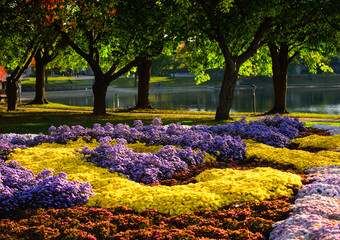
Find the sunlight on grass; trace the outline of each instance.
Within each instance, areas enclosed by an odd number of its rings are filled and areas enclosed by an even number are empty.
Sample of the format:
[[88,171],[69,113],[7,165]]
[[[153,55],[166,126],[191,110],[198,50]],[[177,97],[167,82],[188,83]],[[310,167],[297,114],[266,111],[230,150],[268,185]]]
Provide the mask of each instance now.
[[306,122],[306,127],[310,127],[317,124],[324,124],[334,126],[340,126],[340,122],[335,122],[337,123],[333,122]]
[[[11,132],[18,133],[48,133],[48,128],[52,125],[56,126],[65,125],[81,125],[85,127],[93,127],[93,124],[98,123],[105,125],[107,121],[113,124],[125,123],[132,126],[135,119],[141,120],[146,124],[150,124],[154,118],[161,118],[163,124],[178,123],[189,125],[208,125],[227,124],[245,117],[248,122],[264,117],[261,113],[230,113],[232,119],[221,121],[215,121],[215,112],[201,112],[181,111],[154,109],[156,110],[141,110],[115,109],[107,109],[107,114],[103,116],[96,116],[92,114],[93,107],[81,107],[71,106],[55,103],[51,103],[43,105],[34,105],[18,104],[18,111],[6,111],[6,103],[0,103],[0,133],[7,133]],[[324,124],[340,126],[339,116],[334,115],[299,113],[292,113],[287,116],[294,117],[298,117],[301,121],[305,121],[307,127],[317,124]]]
[[[150,82],[150,89],[157,88],[159,86],[155,83],[161,83],[160,88],[165,87],[195,87],[196,85],[196,81],[195,81],[194,77],[174,77],[176,78],[168,77],[151,77]],[[122,77],[113,81],[110,85],[110,86],[120,88],[128,88],[135,87],[135,78],[130,78]],[[196,86],[219,86],[220,86],[220,82],[209,81]]]
[[331,119],[335,118],[339,119],[339,115],[329,115],[325,114],[309,113],[289,113],[291,114],[286,114],[291,117],[308,118],[324,118],[329,119],[327,118]]
[[[45,86],[61,86],[66,85],[64,86],[79,85],[92,85],[92,83],[84,80],[75,78],[76,77],[70,77],[66,76],[64,77],[48,77],[47,80],[47,85]],[[35,86],[36,82],[36,78],[34,77],[29,77],[31,78],[22,79],[21,82],[23,86]]]

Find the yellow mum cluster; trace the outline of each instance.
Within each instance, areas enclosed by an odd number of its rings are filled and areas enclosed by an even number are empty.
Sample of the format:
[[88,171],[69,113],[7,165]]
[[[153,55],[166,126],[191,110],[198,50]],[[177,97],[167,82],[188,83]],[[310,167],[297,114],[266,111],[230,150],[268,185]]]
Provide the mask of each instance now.
[[300,145],[299,146],[299,148],[312,147],[320,148],[325,149],[340,149],[340,134],[336,134],[338,135],[327,136],[323,136],[313,135],[307,137],[295,139],[290,142]]
[[[161,150],[161,149],[165,147],[162,145],[154,145],[148,146],[144,143],[136,142],[138,143],[127,144],[128,147],[133,149],[134,152],[145,153],[155,153]],[[209,153],[206,153],[206,155],[204,159],[206,163],[207,162],[216,161],[216,157],[211,156]],[[116,144],[115,140],[111,141],[112,144]]]
[[257,143],[251,140],[244,140],[247,144],[247,149],[246,158],[253,158],[258,161],[267,161],[279,164],[289,164],[293,165],[298,169],[303,170],[309,167],[317,166],[330,165],[340,165],[340,153],[331,151],[321,151],[317,153],[312,153],[301,150],[292,150],[284,148],[275,148],[261,143]]
[[[287,195],[292,195],[291,188],[303,186],[302,185],[300,176],[269,168],[259,168],[246,171],[233,170],[229,169],[217,169],[206,171],[197,176],[198,183],[185,185],[170,186],[145,186],[127,179],[125,177],[110,173],[105,169],[98,167],[91,163],[81,160],[81,156],[77,156],[74,149],[82,147],[85,142],[79,141],[75,142],[71,142],[65,145],[55,144],[42,144],[35,147],[22,150],[18,149],[8,156],[10,160],[18,161],[21,165],[30,169],[36,174],[45,168],[53,169],[57,172],[64,171],[68,176],[69,180],[90,181],[96,196],[90,199],[87,205],[100,207],[120,205],[124,205],[139,211],[147,209],[155,209],[159,211],[173,215],[185,213],[192,213],[197,210],[208,208],[215,209],[222,206],[237,201],[259,201],[270,198],[274,196]],[[99,143],[86,144],[91,148]]]
[[133,149],[134,152],[138,152],[141,153],[146,152],[155,153],[161,150],[161,149],[165,147],[162,145],[157,145],[148,146],[144,143],[136,142],[138,143],[128,144],[128,147]]

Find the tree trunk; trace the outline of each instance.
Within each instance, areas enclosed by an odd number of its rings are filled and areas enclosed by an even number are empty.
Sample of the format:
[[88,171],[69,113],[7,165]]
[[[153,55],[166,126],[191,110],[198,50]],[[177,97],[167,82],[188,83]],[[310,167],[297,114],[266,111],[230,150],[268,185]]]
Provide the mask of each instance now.
[[46,67],[49,61],[47,61],[45,57],[44,59],[41,54],[41,51],[38,51],[35,57],[36,63],[36,84],[35,88],[36,92],[35,93],[35,97],[33,101],[28,104],[47,104],[48,102],[45,95],[45,81],[46,71]]
[[[7,79],[6,96],[7,94],[7,111],[14,110],[16,110],[17,94],[18,94],[19,80],[29,65],[32,60],[38,49],[40,44],[38,43],[34,48],[32,52],[30,52],[31,48],[29,46],[27,55],[22,63],[18,65],[14,71],[12,73]],[[31,47],[33,47],[34,43],[34,41],[32,41]]]
[[93,90],[94,103],[93,106],[93,115],[106,115],[106,97],[108,85],[105,80],[105,78],[103,74],[101,73],[95,73],[95,81],[92,88]]
[[19,83],[18,85],[19,79],[14,78],[11,76],[10,75],[7,79],[6,93],[7,97],[7,111],[16,110],[16,106],[18,94],[18,89]]
[[138,94],[137,105],[136,103],[135,109],[152,109],[152,107],[149,98],[150,80],[151,74],[152,60],[146,60],[144,61],[138,65],[138,79],[139,77],[138,86]]
[[239,68],[236,63],[233,62],[233,64],[227,64],[226,67],[219,96],[219,104],[216,112],[215,119],[216,120],[225,120],[230,119],[230,115],[229,115],[231,107],[232,107],[234,91],[238,77],[238,74]]
[[268,44],[271,53],[272,63],[273,78],[274,96],[274,107],[266,114],[274,114],[278,113],[283,114],[288,112],[286,108],[286,104],[287,82],[287,75],[289,63],[289,57],[288,53],[289,53],[287,44],[281,44],[279,48],[274,44]]

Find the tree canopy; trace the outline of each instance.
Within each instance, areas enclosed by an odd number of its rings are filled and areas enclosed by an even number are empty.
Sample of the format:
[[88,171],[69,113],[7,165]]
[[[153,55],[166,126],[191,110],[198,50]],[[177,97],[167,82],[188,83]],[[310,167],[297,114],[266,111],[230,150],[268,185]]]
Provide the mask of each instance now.
[[[186,42],[180,53],[185,58],[191,71],[199,74],[198,83],[209,78],[203,73],[206,69],[219,67],[225,70],[215,118],[221,120],[230,118],[229,114],[233,101],[233,94],[237,79],[240,74],[248,74],[260,73],[273,74],[273,78],[280,74],[282,80],[286,76],[289,63],[299,56],[313,69],[319,67],[327,69],[320,58],[339,51],[339,0],[307,1],[285,0],[214,0],[210,1],[196,0],[133,0],[129,1],[119,0],[111,1],[81,0],[7,0],[0,3],[1,30],[5,33],[0,36],[0,65],[13,69],[18,68],[18,73],[22,73],[24,68],[36,52],[54,59],[55,50],[64,56],[54,63],[64,65],[73,64],[90,66],[94,73],[95,81],[93,86],[94,102],[93,114],[106,114],[105,97],[109,84],[120,76],[139,66],[151,67],[152,60],[161,54],[166,55],[177,50],[179,43]],[[143,76],[150,76],[149,70],[145,70]],[[273,68],[269,67],[269,57],[271,57]],[[285,88],[285,83],[279,85],[280,90]],[[66,48],[64,42],[71,47]],[[280,65],[282,69],[273,67]],[[77,59],[73,53],[77,53]]]

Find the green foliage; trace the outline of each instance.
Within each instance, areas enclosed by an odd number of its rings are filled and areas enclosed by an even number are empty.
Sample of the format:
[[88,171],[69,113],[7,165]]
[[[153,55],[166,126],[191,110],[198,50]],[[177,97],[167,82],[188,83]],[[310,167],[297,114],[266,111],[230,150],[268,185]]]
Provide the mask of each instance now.
[[314,74],[316,74],[318,69],[319,69],[324,72],[333,72],[333,70],[330,66],[326,65],[330,60],[329,59],[327,56],[322,55],[322,53],[313,51],[308,51],[301,54],[301,58],[303,59],[303,63],[308,67],[310,72]]
[[0,28],[1,32],[0,39],[0,65],[4,66],[5,69],[14,69],[19,65],[23,65],[23,64],[30,54],[31,50],[35,47],[34,41],[36,44],[41,36],[40,33],[40,29],[31,21],[35,19],[33,18],[30,13],[33,10],[31,6],[24,1],[9,0],[1,3],[0,16]]
[[200,73],[200,74],[195,77],[195,80],[197,85],[210,80],[210,76],[206,74],[203,72]]
[[[61,30],[71,39],[75,39],[72,47],[85,58],[89,65],[97,71],[100,63],[100,71],[110,71],[109,75],[113,75],[123,68],[122,75],[128,71],[137,64],[128,65],[139,57],[148,59],[159,55],[166,42],[172,42],[174,37],[168,28],[171,26],[173,7],[171,1],[78,1],[74,2],[70,0],[63,3],[66,7],[58,9],[59,18],[57,22]],[[118,77],[115,75],[111,81]]]
[[208,69],[211,69],[219,67],[224,66],[225,61],[222,55],[220,48],[216,42],[212,42],[204,36],[197,34],[196,38],[191,39],[185,43],[185,47],[181,50],[186,53],[185,54],[186,63],[190,72],[200,75],[203,75],[204,71]]
[[240,76],[272,76],[272,69],[271,60],[268,47],[263,47],[259,50],[258,50],[256,54],[245,62],[241,67],[239,73]]

